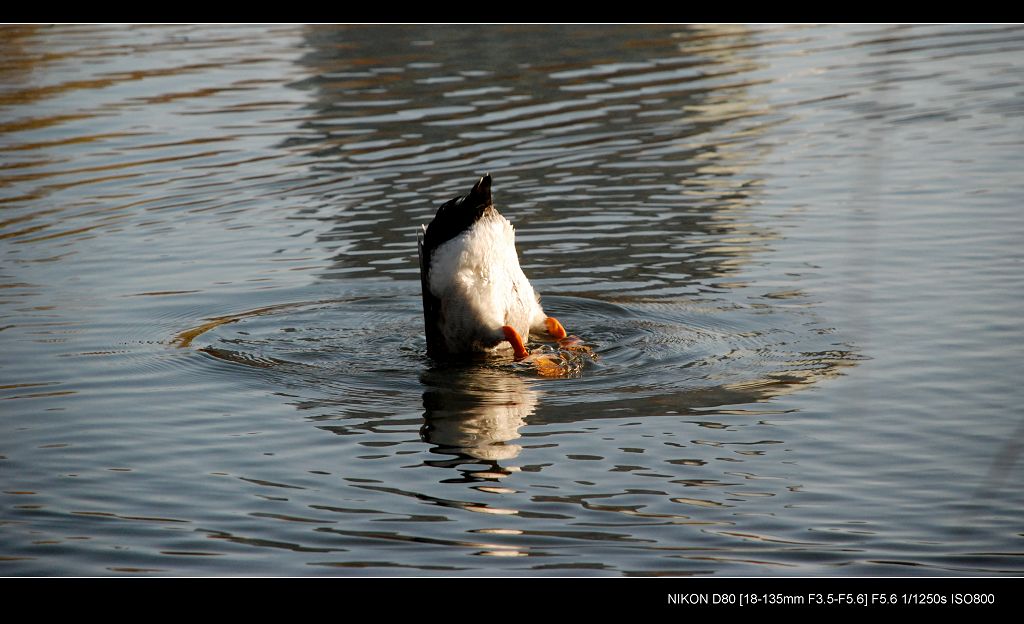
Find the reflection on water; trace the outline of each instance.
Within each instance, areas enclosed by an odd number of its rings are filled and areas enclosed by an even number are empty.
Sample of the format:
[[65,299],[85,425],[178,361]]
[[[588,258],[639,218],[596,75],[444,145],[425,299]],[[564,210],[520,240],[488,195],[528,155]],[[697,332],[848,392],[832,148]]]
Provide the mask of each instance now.
[[[615,575],[1020,574],[1021,509],[1017,364],[1021,357],[1022,182],[1014,166],[1021,147],[1024,29],[1018,26],[327,26],[0,26],[0,544],[0,570],[7,574],[611,574]],[[576,348],[534,345],[560,362],[557,376],[508,359],[442,367],[425,356],[414,232],[446,200],[483,171],[493,174],[495,201],[516,226],[520,258],[549,311],[583,340]]]
[[449,453],[493,463],[496,471],[500,461],[514,459],[521,453],[521,447],[511,442],[520,437],[519,429],[526,424],[526,418],[534,412],[539,398],[539,393],[529,388],[521,377],[492,368],[475,367],[462,369],[430,369],[421,380],[427,388],[423,396],[425,423],[421,431],[424,441],[435,445],[438,453]]

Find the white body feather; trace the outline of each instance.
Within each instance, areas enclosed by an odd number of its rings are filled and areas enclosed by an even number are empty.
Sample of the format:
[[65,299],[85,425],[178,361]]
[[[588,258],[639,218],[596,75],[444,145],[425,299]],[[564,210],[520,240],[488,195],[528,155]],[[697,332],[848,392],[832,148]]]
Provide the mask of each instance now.
[[514,227],[494,207],[488,207],[480,218],[467,230],[436,248],[432,254],[429,277],[429,291],[442,302],[440,326],[449,351],[454,353],[511,348],[501,329],[505,324],[515,329],[526,340],[531,328],[542,332],[546,316],[531,285],[520,267],[514,239]]

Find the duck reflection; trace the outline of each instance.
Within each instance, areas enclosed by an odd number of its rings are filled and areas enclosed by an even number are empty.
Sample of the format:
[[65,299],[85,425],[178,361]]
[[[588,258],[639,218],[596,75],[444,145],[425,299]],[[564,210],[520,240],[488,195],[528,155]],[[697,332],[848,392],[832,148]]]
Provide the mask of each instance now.
[[424,423],[421,429],[421,439],[436,446],[433,452],[457,456],[448,464],[459,465],[467,460],[490,465],[490,471],[472,473],[476,477],[501,477],[516,469],[499,466],[499,462],[510,460],[520,455],[522,447],[511,442],[520,437],[519,430],[536,408],[540,393],[530,388],[522,378],[509,371],[481,366],[431,368],[420,377],[426,388],[423,395]]

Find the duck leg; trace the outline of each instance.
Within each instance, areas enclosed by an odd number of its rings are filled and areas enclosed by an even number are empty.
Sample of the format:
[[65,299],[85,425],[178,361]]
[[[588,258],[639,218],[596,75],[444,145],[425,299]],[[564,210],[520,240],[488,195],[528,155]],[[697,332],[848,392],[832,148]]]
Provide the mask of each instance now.
[[520,360],[526,358],[529,354],[525,346],[521,337],[515,329],[510,326],[506,325],[501,328],[506,340],[512,345],[515,359]]

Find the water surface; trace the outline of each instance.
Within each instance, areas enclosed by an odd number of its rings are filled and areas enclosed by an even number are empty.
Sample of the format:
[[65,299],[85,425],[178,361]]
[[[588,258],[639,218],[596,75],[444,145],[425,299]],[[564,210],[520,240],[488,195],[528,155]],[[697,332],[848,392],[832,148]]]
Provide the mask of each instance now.
[[[60,26],[0,26],[0,575],[1019,575],[1024,569],[1020,363],[1024,354],[1024,184],[1018,170],[1024,135],[1024,30],[1019,26]],[[443,201],[464,192],[485,172],[492,173],[497,206],[516,224],[521,261],[546,305],[592,352],[563,352],[565,375],[551,378],[509,359],[444,366],[425,357],[415,233]]]

